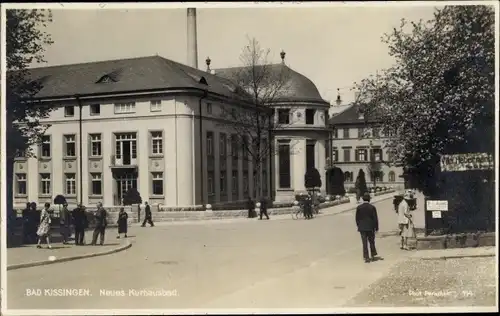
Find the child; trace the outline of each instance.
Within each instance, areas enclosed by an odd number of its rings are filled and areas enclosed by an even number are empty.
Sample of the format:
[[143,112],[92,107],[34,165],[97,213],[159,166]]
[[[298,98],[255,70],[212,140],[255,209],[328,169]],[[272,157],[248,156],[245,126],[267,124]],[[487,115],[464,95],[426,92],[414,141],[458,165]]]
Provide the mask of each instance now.
[[128,215],[125,211],[123,207],[121,207],[118,215],[118,219],[117,223],[118,225],[118,234],[117,238],[119,239],[121,234],[123,233],[125,238],[127,238],[128,220]]

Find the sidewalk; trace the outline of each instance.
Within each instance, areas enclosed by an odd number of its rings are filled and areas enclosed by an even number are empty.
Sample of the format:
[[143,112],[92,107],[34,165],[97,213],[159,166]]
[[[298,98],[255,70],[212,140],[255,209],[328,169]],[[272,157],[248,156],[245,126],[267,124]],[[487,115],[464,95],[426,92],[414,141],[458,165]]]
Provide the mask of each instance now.
[[73,243],[65,245],[61,243],[52,243],[52,249],[48,249],[46,244],[43,244],[43,249],[37,249],[35,245],[26,245],[7,249],[7,270],[11,270],[61,262],[98,256],[105,255],[121,251],[129,248],[132,244],[127,240],[114,239],[106,242],[103,246],[93,246],[89,245],[81,246],[77,246]]

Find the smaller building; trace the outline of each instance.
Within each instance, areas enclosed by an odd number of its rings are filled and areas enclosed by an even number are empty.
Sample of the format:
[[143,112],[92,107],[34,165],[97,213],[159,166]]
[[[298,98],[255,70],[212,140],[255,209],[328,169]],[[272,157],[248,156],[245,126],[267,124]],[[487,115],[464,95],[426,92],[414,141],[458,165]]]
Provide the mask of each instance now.
[[383,135],[380,126],[380,122],[373,118],[365,116],[359,104],[352,104],[347,107],[340,105],[335,105],[332,107],[346,107],[340,111],[331,110],[332,116],[329,120],[329,125],[331,129],[327,153],[330,166],[336,166],[343,170],[345,182],[344,182],[346,190],[354,186],[359,170],[363,170],[366,176],[366,180],[368,187],[379,186],[391,186],[397,189],[404,187],[403,169],[390,163],[391,159],[387,150],[384,145],[386,140],[389,135]]

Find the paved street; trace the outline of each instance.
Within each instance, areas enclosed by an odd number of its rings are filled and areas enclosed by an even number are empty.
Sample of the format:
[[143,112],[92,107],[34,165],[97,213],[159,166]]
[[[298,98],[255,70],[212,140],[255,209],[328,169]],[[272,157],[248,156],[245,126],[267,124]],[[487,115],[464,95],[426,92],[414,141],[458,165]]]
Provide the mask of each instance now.
[[[360,239],[355,227],[354,212],[316,218],[310,221],[287,218],[268,221],[240,221],[220,223],[211,220],[205,224],[163,225],[152,228],[131,227],[133,247],[126,251],[112,255],[8,272],[8,284],[7,301],[9,309],[43,308],[56,309],[95,309],[202,308],[302,308],[342,306],[358,293],[389,272],[390,268],[408,258],[412,253],[399,250],[397,237],[390,233],[396,230],[396,216],[390,199],[376,204],[379,211],[380,229],[377,245],[380,254],[386,260],[365,264],[362,260]],[[88,289],[84,296],[57,297],[44,295],[44,289]],[[161,290],[164,296],[136,296],[128,290]],[[32,293],[38,289],[42,290],[42,295],[27,295],[27,290]]]

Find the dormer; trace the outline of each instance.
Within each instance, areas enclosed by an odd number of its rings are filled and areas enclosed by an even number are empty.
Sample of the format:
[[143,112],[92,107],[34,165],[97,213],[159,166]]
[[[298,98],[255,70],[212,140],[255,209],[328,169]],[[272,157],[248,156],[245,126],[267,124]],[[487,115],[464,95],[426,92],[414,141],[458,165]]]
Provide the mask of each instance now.
[[113,80],[109,75],[105,75],[101,77],[96,83],[108,83],[115,82],[115,80]]
[[119,80],[119,75],[121,74],[122,70],[120,69],[116,69],[111,72],[106,74],[105,74],[96,81],[96,83],[109,83],[118,82]]
[[208,85],[207,80],[206,81],[205,77],[202,76],[199,80],[200,85],[201,84]]

